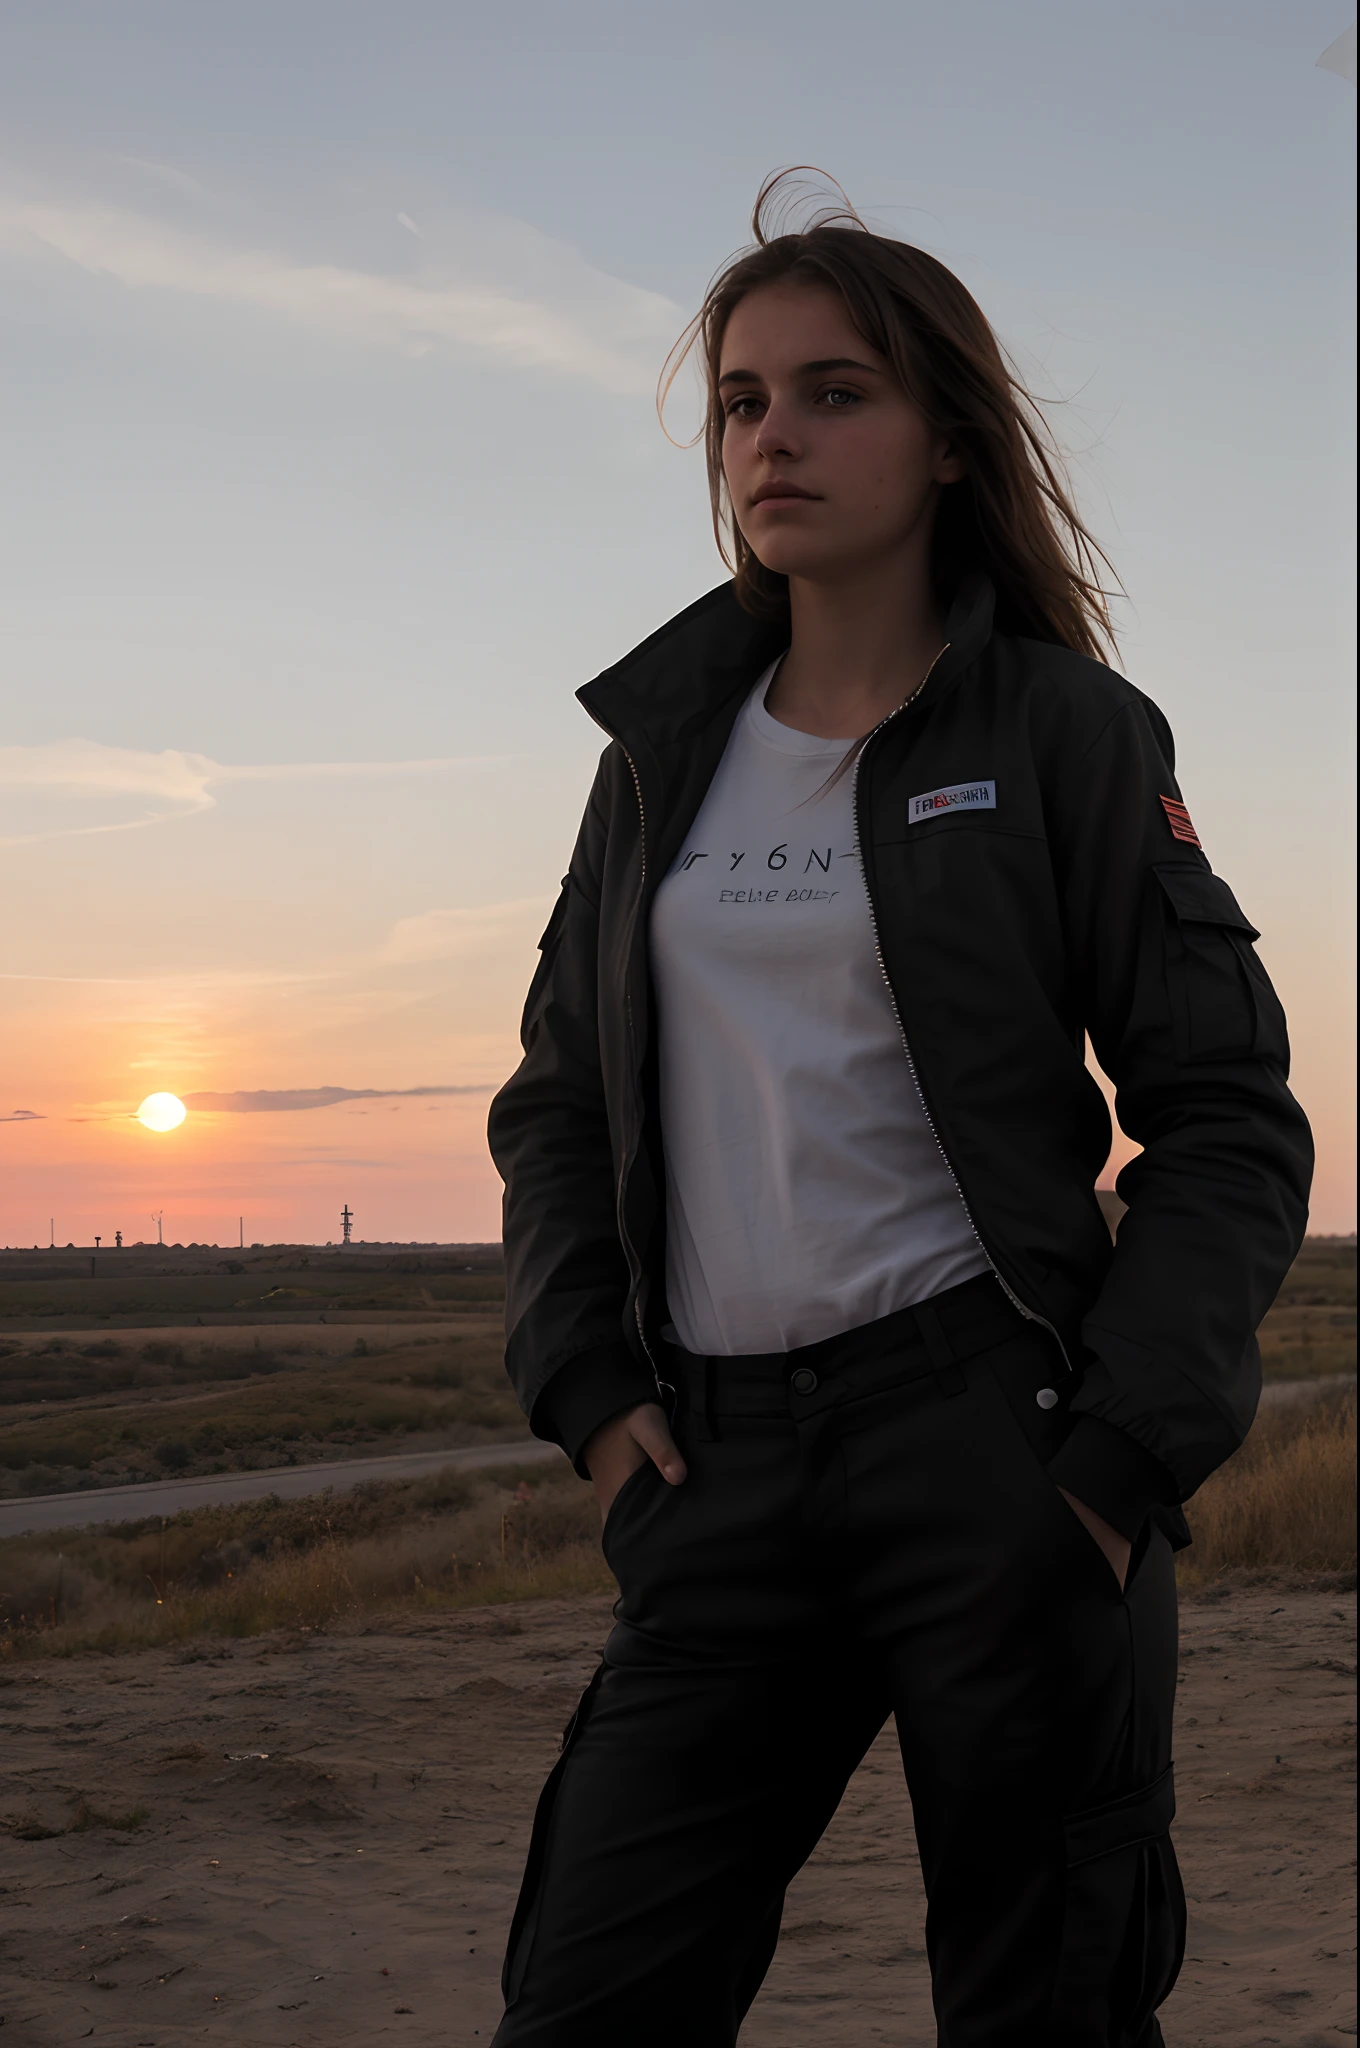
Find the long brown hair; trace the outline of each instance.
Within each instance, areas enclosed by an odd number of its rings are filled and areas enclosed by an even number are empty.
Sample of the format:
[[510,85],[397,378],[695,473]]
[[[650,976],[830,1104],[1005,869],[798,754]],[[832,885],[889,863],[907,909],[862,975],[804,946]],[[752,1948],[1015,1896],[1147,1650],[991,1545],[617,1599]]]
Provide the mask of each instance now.
[[722,467],[724,414],[717,387],[726,322],[741,299],[760,286],[791,282],[838,292],[856,329],[892,366],[903,388],[967,466],[963,480],[943,488],[932,538],[936,592],[944,606],[969,569],[985,570],[997,591],[997,629],[1061,645],[1103,661],[1115,650],[1101,572],[1114,569],[1077,511],[1059,451],[1037,402],[1009,364],[986,317],[960,281],[929,253],[869,230],[846,200],[820,208],[802,230],[781,232],[781,218],[800,197],[799,166],[770,176],[757,196],[752,218],[754,245],[733,257],[713,279],[700,310],[673,349],[661,376],[660,405],[692,349],[698,348],[708,390],[704,438],[715,536],[744,608],[768,616],[787,609],[787,581],[758,562],[734,519]]

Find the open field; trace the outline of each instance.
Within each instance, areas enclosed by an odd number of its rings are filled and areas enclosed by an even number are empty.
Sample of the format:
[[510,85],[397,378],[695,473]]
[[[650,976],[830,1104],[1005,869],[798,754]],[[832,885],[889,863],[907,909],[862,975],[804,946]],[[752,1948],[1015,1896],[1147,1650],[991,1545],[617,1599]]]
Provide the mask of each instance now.
[[363,1450],[452,1448],[523,1436],[524,1426],[501,1366],[503,1283],[499,1247],[309,1249],[283,1246],[223,1254],[213,1247],[137,1247],[118,1252],[0,1253],[0,1498],[341,1457]]
[[206,1317],[269,1320],[279,1317],[314,1320],[330,1311],[369,1315],[449,1313],[501,1303],[504,1295],[500,1246],[480,1245],[416,1248],[258,1247],[247,1250],[136,1245],[120,1250],[0,1252],[0,1330],[153,1324]]
[[[0,1498],[347,1457],[363,1451],[451,1448],[522,1436],[524,1426],[501,1367],[499,1248],[465,1246],[411,1251],[278,1248],[227,1255],[210,1248],[131,1248],[122,1254],[0,1253]],[[1355,1244],[1310,1239],[1261,1330],[1263,1364],[1270,1382],[1307,1381],[1355,1372]],[[104,1268],[129,1261],[110,1279]]]
[[203,1343],[156,1336],[0,1340],[0,1497],[133,1482],[177,1474],[218,1472],[354,1455],[359,1450],[457,1447],[523,1436],[525,1424],[504,1376],[500,1318],[468,1312],[456,1326],[416,1334],[395,1326],[386,1347],[373,1335],[326,1331],[324,1346],[309,1332],[257,1328],[230,1344],[219,1330]]
[[[448,1613],[396,1612],[334,1629],[0,1668],[3,1746],[0,1934],[5,2025],[32,2048],[61,2048],[87,2037],[106,2048],[171,2048],[203,2038],[230,2048],[316,2048],[399,2038],[419,2048],[488,2042],[497,2020],[499,1963],[538,1791],[608,1627],[608,1598],[591,1594]],[[1344,2048],[1355,2039],[1353,1918],[1354,1596],[1227,1582],[1186,1604],[1178,1738],[1178,1845],[1190,1900],[1190,1949],[1179,1987],[1163,2013],[1169,2048]],[[892,1730],[871,1748],[822,1843],[790,1891],[777,1958],[742,2037],[749,2048],[824,2048],[829,2041],[927,2045],[934,2037],[923,1948],[923,1899]]]

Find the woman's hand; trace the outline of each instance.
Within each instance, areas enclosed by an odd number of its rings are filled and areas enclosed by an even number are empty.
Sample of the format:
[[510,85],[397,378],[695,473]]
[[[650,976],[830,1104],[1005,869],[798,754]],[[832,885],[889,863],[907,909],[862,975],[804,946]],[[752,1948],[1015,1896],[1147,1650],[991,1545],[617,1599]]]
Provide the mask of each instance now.
[[1105,1555],[1118,1581],[1121,1591],[1125,1588],[1132,1547],[1131,1542],[1066,1489],[1059,1487],[1059,1491]]
[[615,1497],[627,1478],[650,1458],[670,1484],[678,1485],[685,1479],[687,1468],[671,1435],[665,1411],[659,1403],[645,1403],[612,1418],[593,1433],[583,1448],[583,1460],[590,1474],[603,1524]]

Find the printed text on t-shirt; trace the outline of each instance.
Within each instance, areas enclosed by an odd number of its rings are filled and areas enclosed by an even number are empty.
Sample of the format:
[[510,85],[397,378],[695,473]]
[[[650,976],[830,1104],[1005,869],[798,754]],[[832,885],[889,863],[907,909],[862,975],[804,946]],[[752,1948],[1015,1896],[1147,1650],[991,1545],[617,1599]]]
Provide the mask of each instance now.
[[[834,855],[832,847],[821,848],[811,847],[806,850],[806,858],[800,867],[803,874],[817,870],[828,874],[833,859],[853,859],[853,850]],[[799,871],[800,848],[790,855],[788,842],[779,842],[764,855],[764,867],[773,872],[780,872],[793,863],[795,873]],[[690,871],[698,862],[708,860],[711,856],[705,851],[692,850],[685,853],[677,871],[681,873]],[[747,850],[726,853],[729,874],[735,871],[747,858]]]

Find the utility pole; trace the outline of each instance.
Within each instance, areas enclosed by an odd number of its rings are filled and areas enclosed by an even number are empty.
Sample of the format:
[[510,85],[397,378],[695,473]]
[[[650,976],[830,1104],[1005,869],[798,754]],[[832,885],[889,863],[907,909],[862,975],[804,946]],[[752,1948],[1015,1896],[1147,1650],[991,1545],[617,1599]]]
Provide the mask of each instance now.
[[151,1219],[157,1223],[158,1237],[158,1246],[163,1246],[163,1211],[155,1213]]
[[342,1209],[341,1216],[343,1231],[343,1246],[350,1246],[353,1217],[353,1213],[346,1203]]
[[101,1244],[101,1236],[96,1234],[94,1237],[94,1244],[97,1252]]
[[50,1241],[49,1248],[55,1248],[54,1219],[50,1219],[49,1223]]
[[243,1217],[238,1217],[238,1248],[244,1249],[243,1221]]

